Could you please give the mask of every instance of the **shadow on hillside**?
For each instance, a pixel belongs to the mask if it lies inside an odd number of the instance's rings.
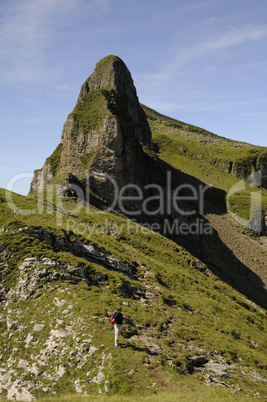
[[[209,213],[224,214],[227,212],[226,199],[226,192],[219,188],[213,187],[213,186],[203,182],[200,180],[170,165],[166,161],[160,160],[161,167],[161,171],[164,172],[161,176],[161,180],[162,182],[162,177],[166,178],[166,172],[170,172],[172,180],[172,187],[177,188],[182,184],[180,183],[185,183],[188,187],[188,195],[192,195],[192,191],[190,190],[190,186],[193,186],[196,190],[198,195],[203,193],[205,199],[204,208],[204,213]],[[199,206],[199,200],[196,200],[195,202],[197,209]],[[194,204],[194,200],[190,202]],[[216,204],[216,208],[214,207]]]
[[[129,344],[120,344],[120,348],[126,348],[130,349],[134,351],[143,352],[147,352],[147,348],[146,346],[142,347],[136,346],[136,345],[132,343],[127,343]]]
[[[256,273],[236,257],[233,252],[220,238],[217,232],[204,216],[210,214],[217,216],[222,216],[227,213],[226,200],[226,194],[223,190],[210,186],[196,178],[185,173],[158,159],[154,160],[147,155],[145,169],[145,179],[143,183],[143,190],[149,184],[154,183],[164,190],[164,209],[157,213],[144,213],[142,201],[129,203],[128,210],[142,210],[143,214],[133,216],[129,214],[128,218],[161,234],[183,247],[207,266],[211,272],[252,301],[267,309],[267,294],[264,283]],[[145,206],[156,212],[159,208],[158,188],[154,187],[144,191],[144,197],[152,201]],[[168,211],[168,203],[178,187],[182,190],[178,193],[181,197],[177,204],[179,206],[178,211],[174,208]],[[91,203],[98,208],[106,209],[103,199],[91,197]],[[190,229],[181,231],[180,229],[185,227]],[[195,213],[186,214],[190,211]]]
[[[222,190],[213,187],[207,189],[204,195],[204,206],[202,211],[198,210],[198,200],[184,201],[185,209],[193,210],[194,207],[197,212],[192,216],[187,217],[171,215],[157,216],[157,221],[162,229],[167,219],[171,220],[172,225],[175,219],[180,220],[182,226],[186,224],[190,227],[199,229],[197,233],[178,233],[174,231],[172,233],[161,230],[161,234],[182,246],[194,256],[207,265],[210,271],[232,287],[260,306],[267,308],[267,293],[264,283],[260,277],[236,257],[233,252],[220,238],[217,232],[203,215],[207,214],[220,215],[226,214],[227,210],[226,203],[226,193]],[[170,171],[172,176],[172,188],[176,188],[183,183],[192,186],[197,189],[204,188],[206,184],[195,178],[174,168],[165,162],[161,160],[161,168],[163,172]],[[140,222],[141,224],[148,220],[153,221],[147,216],[143,216]],[[203,232],[203,227],[212,229]],[[174,226],[169,225],[172,230]]]
[[[167,236],[172,240],[182,246],[201,261],[206,264],[210,271],[226,283],[257,304],[267,309],[267,292],[264,283],[260,277],[234,255],[233,251],[222,242],[217,232],[213,229],[213,235],[185,236]]]

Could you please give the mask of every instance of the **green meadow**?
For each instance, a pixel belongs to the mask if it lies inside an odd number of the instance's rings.
[[[12,356],[14,366],[19,366],[20,358],[31,362],[40,360],[45,346],[53,329],[69,330],[69,334],[53,353],[47,357],[47,365],[40,370],[38,375],[16,368],[25,381],[30,381],[36,386],[32,392],[40,400],[45,401],[54,396],[60,401],[102,399],[130,401],[140,399],[145,401],[168,400],[238,400],[266,395],[266,384],[261,380],[266,374],[267,363],[266,352],[266,313],[211,273],[206,266],[177,244],[115,213],[104,213],[93,207],[89,209],[66,197],[59,200],[55,194],[40,193],[39,197],[26,197],[0,190],[0,244],[5,256],[5,268],[2,274],[2,284],[11,295],[7,307],[1,311],[1,349],[10,352],[1,354],[1,367],[7,367]],[[45,274],[43,280],[39,281],[26,300],[15,294],[20,278],[19,267],[25,258],[35,257],[43,270],[44,257],[56,262],[54,274],[60,271],[60,264],[68,264],[76,269],[74,276],[78,278],[76,282],[60,280],[55,274],[52,281]],[[78,240],[84,245],[91,245],[131,268],[134,276],[130,278],[101,264],[67,250],[59,249],[56,244],[29,234],[29,230],[47,230],[58,243],[65,239],[71,244]],[[188,365],[191,355],[203,355],[210,361],[221,359],[229,369],[229,375],[204,385],[205,373],[200,370],[190,370]],[[114,337],[112,325],[108,321],[108,317],[118,304],[123,304],[123,314],[127,318],[122,328],[121,349],[113,348]],[[25,340],[32,332],[35,324],[42,322],[44,329],[34,334],[35,341],[25,349]],[[105,376],[105,383],[98,384],[87,379],[97,377],[100,367]],[[52,391],[48,398],[38,384],[42,377]],[[51,379],[61,364],[65,374],[51,385]],[[92,345],[96,350],[92,358],[80,365]],[[74,396],[77,384],[81,384],[82,396]],[[7,326],[8,320],[14,324]],[[57,308],[53,303],[56,298]]]

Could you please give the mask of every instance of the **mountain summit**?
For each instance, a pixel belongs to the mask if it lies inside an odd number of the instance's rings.
[[[110,55],[98,62],[92,75],[83,84],[78,98],[77,107],[79,110],[79,105],[87,102],[95,92],[96,97],[99,90],[104,96],[108,103],[108,107],[112,114],[118,118],[123,130],[123,123],[125,122],[120,119],[126,120],[130,120],[131,126],[127,127],[129,131],[123,134],[130,136],[132,135],[149,148],[151,147],[151,132],[144,111],[140,106],[135,87],[130,73],[124,62],[119,57]]]
[[[140,184],[144,167],[144,156],[143,147],[152,150],[151,133],[145,114],[139,103],[134,84],[130,73],[124,62],[119,57],[110,55],[98,62],[93,73],[83,84],[74,110],[69,115],[64,125],[60,144],[54,152],[46,161],[42,169],[35,172],[31,186],[30,194],[43,189],[57,178],[57,183],[82,183],[89,172],[95,173],[94,184],[97,193],[105,199],[110,199],[111,187],[107,183],[103,187],[103,174],[109,175],[115,180],[119,187],[127,183]]]

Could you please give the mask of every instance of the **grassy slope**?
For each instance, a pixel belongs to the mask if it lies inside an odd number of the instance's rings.
[[[186,374],[187,358],[198,353],[203,354],[210,360],[215,360],[220,356],[225,357],[232,372],[229,379],[220,379],[232,390],[243,388],[242,395],[266,394],[264,384],[250,376],[251,371],[264,375],[267,366],[266,353],[266,328],[265,313],[217,278],[185,250],[164,238],[116,215],[99,213],[95,210],[80,209],[70,200],[62,201],[60,212],[55,206],[55,200],[50,196],[48,203],[44,195],[42,215],[38,213],[37,199],[12,194],[16,212],[12,211],[11,202],[7,202],[3,189],[0,195],[0,227],[5,229],[0,235],[1,254],[8,266],[1,281],[8,291],[16,288],[19,274],[18,267],[25,257],[35,256],[42,266],[42,258],[69,264],[87,273],[88,281],[81,280],[75,285],[68,281],[48,280],[41,281],[32,292],[29,299],[24,300],[14,295],[1,313],[1,369],[7,371],[13,358],[14,379],[19,376],[33,384],[32,394],[42,398],[44,385],[49,387],[54,396],[75,393],[75,380],[88,395],[104,392],[105,383],[97,384],[91,379],[98,375],[101,364],[109,394],[131,395],[140,399],[139,388],[143,395],[162,395],[150,400],[164,400],[163,391],[168,401],[179,392],[181,397],[197,400],[231,400],[230,392],[200,385],[202,373]],[[104,249],[114,258],[133,268],[137,276],[131,280],[119,273],[65,251],[55,249],[46,243],[24,232],[25,227],[46,229],[60,238],[64,238],[68,229],[72,231],[68,237],[73,241],[77,239]],[[46,367],[40,364],[38,376],[19,367],[20,359],[26,360],[29,365],[40,361],[48,339],[54,329],[70,330],[70,334],[51,352]],[[127,303],[123,308],[123,314],[131,320],[123,326],[122,350],[113,349],[113,333],[107,320],[108,313],[123,301]],[[56,382],[48,379],[60,368],[65,372]],[[46,324],[41,332],[33,332],[34,324]],[[36,339],[25,348],[26,338],[30,333]],[[88,344],[97,349],[91,358],[88,354]],[[33,209],[30,215],[19,214],[19,209]],[[106,275],[102,281],[94,281],[102,274]],[[140,293],[146,295],[146,302],[140,298]],[[238,370],[229,364],[238,365]],[[234,400],[240,400],[237,393]],[[66,211],[75,212],[72,216]],[[103,359],[111,353],[110,358]]]
[[[267,151],[265,147],[255,146],[249,144],[228,139],[221,137],[201,128],[173,119],[158,113],[150,108],[143,106],[150,125],[154,142],[158,145],[159,151],[162,155],[175,156],[178,158],[176,163],[180,163],[187,168],[188,172],[201,179],[208,177],[210,182],[217,181],[216,170],[223,171],[227,174],[229,171],[229,163],[231,162],[241,167],[246,167],[251,168],[253,165],[256,170],[260,160],[266,160],[267,156]],[[229,186],[233,185],[235,182],[223,175],[220,179],[220,188],[227,190]],[[199,162],[204,163],[203,169],[199,169]],[[192,160],[188,167],[188,159]]]
[[[229,166],[236,165],[239,172],[244,168],[250,169],[254,165],[256,170],[260,160],[267,160],[267,152],[266,148],[252,145],[246,143],[235,141],[218,136],[201,128],[187,124],[160,114],[149,108],[143,105],[152,133],[152,138],[158,149],[158,154],[160,158],[175,167],[199,179],[205,183],[210,184],[227,192],[234,186],[238,184],[241,180],[229,173]],[[249,217],[251,187],[248,184],[247,187],[236,192],[229,198],[229,201],[232,211],[244,219],[248,219]],[[267,210],[267,190],[261,189],[262,205],[262,211]]]

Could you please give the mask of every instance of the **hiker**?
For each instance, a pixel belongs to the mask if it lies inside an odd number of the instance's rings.
[[[121,330],[121,325],[123,320],[123,316],[121,312],[122,310],[121,306],[117,307],[117,311],[114,316],[114,320],[115,336],[115,347],[119,347],[119,338]]]

